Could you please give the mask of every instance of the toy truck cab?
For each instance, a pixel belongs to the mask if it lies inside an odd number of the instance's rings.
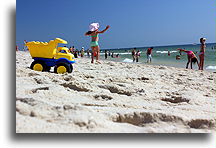
[[[72,64],[75,63],[74,55],[70,53],[68,48],[66,47],[59,47],[57,48],[58,43],[67,44],[67,41],[63,40],[59,38],[54,39],[56,40],[51,40],[49,43],[45,42],[36,42],[34,41],[26,43],[26,45],[29,49],[30,54],[34,60],[31,64],[30,68],[37,71],[50,71],[51,67],[55,66],[54,67],[54,72],[57,73],[66,73],[66,72],[70,73],[73,71],[73,67]]]

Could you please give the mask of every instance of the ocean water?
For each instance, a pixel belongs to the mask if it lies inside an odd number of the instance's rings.
[[[166,46],[162,46],[154,47],[153,51],[152,52],[152,65],[159,65],[177,67],[182,67],[180,68],[186,67],[187,59],[187,54],[183,52],[182,52],[180,60],[176,60],[176,55],[180,55],[178,51],[176,49],[180,48],[188,50],[192,50],[196,55],[199,61],[199,56],[200,44],[192,44],[190,45],[184,45]],[[211,71],[216,72],[216,43],[208,43],[206,48],[204,68],[209,71]],[[123,48],[121,49],[105,49],[108,50],[114,53],[114,57],[118,54],[119,54],[120,58],[112,58],[109,55],[107,60],[108,60],[120,62],[134,63],[133,62],[131,54],[132,49],[127,48]],[[146,51],[149,47],[140,47],[136,49],[141,51],[141,55],[139,59],[139,63],[148,64],[147,62]],[[101,59],[104,59],[104,50],[101,50]],[[195,64],[194,66],[193,64],[193,69],[198,69],[197,64]],[[170,52],[170,56],[168,56],[168,51]]]

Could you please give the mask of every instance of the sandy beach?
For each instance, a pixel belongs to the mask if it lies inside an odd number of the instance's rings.
[[[141,64],[124,63],[108,61],[102,61],[102,64],[91,64],[89,58],[79,58],[74,65],[74,71],[69,74],[55,74],[52,67],[51,72],[39,72],[31,70],[29,67],[33,60],[28,52],[16,51],[16,132],[19,133],[212,133],[215,129],[215,73],[211,72],[161,66],[156,66]]]

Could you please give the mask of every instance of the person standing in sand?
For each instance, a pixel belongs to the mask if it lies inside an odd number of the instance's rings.
[[[90,52],[88,48],[87,51],[87,57],[90,57]]]
[[[105,59],[107,59],[108,53],[107,55],[107,50],[105,50]]]
[[[108,51],[108,56],[111,56],[111,51]]]
[[[132,54],[133,62],[135,62],[136,56],[136,49],[135,47],[132,51]]]
[[[147,55],[147,63],[151,62],[149,63],[151,63],[152,59],[152,53],[153,47],[149,47],[151,48],[148,48],[146,53]]]
[[[16,47],[16,51],[19,51],[18,46],[17,44]]]
[[[192,63],[197,63],[198,67],[199,65],[198,60],[196,56],[193,52],[194,51],[191,51],[183,49],[178,49],[176,50],[182,51],[186,53],[187,53],[188,59],[188,61],[186,65],[186,69],[188,69],[189,62],[191,65],[191,69],[194,69],[192,67]]]
[[[24,46],[23,51],[28,51],[28,47],[25,45],[28,43],[25,39],[24,41]]]
[[[136,62],[140,61],[139,60],[140,54],[140,50],[138,50],[135,55],[136,57]]]
[[[99,62],[99,58],[100,50],[99,45],[98,43],[99,39],[98,35],[105,32],[106,31],[111,27],[108,24],[105,29],[101,31],[97,30],[99,29],[99,23],[92,23],[91,25],[90,23],[89,29],[90,27],[90,31],[86,32],[85,35],[87,36],[91,36],[92,38],[91,42],[92,54],[92,58],[91,63],[94,63],[94,56],[96,56],[96,62],[99,63],[101,62]]]
[[[81,52],[81,57],[84,57],[85,52],[84,51],[84,47],[82,47]]]
[[[204,61],[205,53],[206,43],[205,45],[206,38],[200,38],[200,44],[201,42],[199,57],[200,61],[199,66],[199,70],[203,70],[204,65]]]

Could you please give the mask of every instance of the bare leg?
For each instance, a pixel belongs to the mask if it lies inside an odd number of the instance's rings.
[[[201,70],[202,64],[202,55],[199,55],[200,61],[199,66],[199,70]]]
[[[186,65],[186,69],[188,69],[188,66],[190,62],[188,61]]]
[[[94,47],[91,47],[92,51],[91,58],[91,63],[94,63],[94,57],[95,51]]]
[[[199,56],[200,61],[199,64],[199,70],[201,70],[201,63],[202,59],[200,54]]]
[[[204,62],[204,55],[200,55],[199,57],[200,59],[199,70],[203,70]]]
[[[202,71],[204,67],[204,54],[203,56],[202,67]]]
[[[188,69],[189,64],[191,61],[190,57],[188,55],[188,61],[186,65],[186,69]]]
[[[199,64],[197,60],[197,65],[199,69]]]
[[[99,63],[100,63],[99,60],[100,53],[100,49],[98,45],[96,48],[96,55],[97,53],[96,57],[96,61]]]

